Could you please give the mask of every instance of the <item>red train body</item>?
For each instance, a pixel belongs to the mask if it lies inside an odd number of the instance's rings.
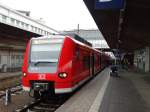
[[[69,93],[73,91],[77,88],[83,83],[90,78],[100,71],[103,67],[107,65],[106,60],[108,57],[103,54],[99,51],[95,49],[94,49],[86,44],[81,42],[70,36],[53,35],[49,37],[32,38],[29,42],[27,46],[26,51],[24,58],[24,62],[22,70],[23,74],[22,79],[22,84],[23,88],[25,91],[29,91],[33,90],[35,93],[35,91],[42,92],[44,93],[45,91],[49,92],[53,92],[54,94],[58,94]]]

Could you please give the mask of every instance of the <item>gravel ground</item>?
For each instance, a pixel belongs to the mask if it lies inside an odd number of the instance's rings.
[[[33,99],[29,97],[27,92],[21,92],[23,93],[13,96],[12,95],[12,100],[10,104],[6,106],[5,105],[4,101],[5,103],[4,99],[1,99],[0,102],[0,112],[12,112],[17,109],[22,107],[26,104],[31,103],[29,102],[33,101]]]
[[[17,77],[14,77],[10,79],[5,79],[7,80],[0,81],[0,90],[5,90],[7,88],[20,84],[21,83],[20,79],[21,81],[20,76]]]
[[[21,93],[16,95],[12,95],[11,103],[9,105],[5,106],[5,100],[4,98],[0,99],[0,112],[12,112],[17,109],[20,108],[26,104],[31,103],[29,102],[33,101],[33,99],[29,97],[28,93],[23,91]],[[0,90],[4,90],[9,87],[11,87],[21,83],[21,72],[13,72],[9,73],[0,73]]]
[[[13,72],[11,73],[0,73],[0,90],[4,90],[9,87],[11,87],[17,85],[21,83],[21,72]]]

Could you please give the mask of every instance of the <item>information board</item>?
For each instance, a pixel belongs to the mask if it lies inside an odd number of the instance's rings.
[[[95,0],[95,9],[107,9],[105,10],[110,9],[122,9],[124,6],[124,0]]]

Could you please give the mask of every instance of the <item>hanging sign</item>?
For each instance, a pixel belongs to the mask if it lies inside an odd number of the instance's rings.
[[[124,0],[95,0],[95,9],[107,9],[105,10],[110,9],[122,9],[124,6]]]

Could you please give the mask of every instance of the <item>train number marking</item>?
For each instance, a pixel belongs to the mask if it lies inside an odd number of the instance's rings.
[[[39,78],[41,80],[46,79],[46,75],[44,74],[39,74],[38,80]]]

